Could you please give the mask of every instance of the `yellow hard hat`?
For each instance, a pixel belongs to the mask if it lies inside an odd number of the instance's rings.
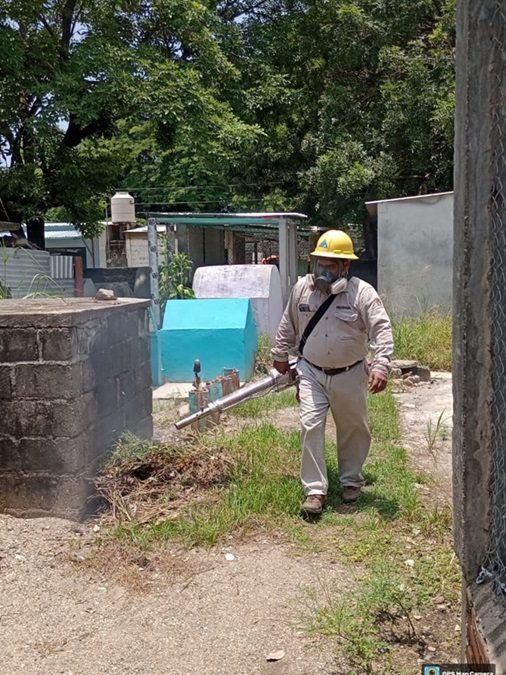
[[[320,237],[317,243],[315,250],[309,254],[313,256],[332,258],[351,259],[358,259],[354,252],[352,239],[346,233],[340,230],[329,230]]]

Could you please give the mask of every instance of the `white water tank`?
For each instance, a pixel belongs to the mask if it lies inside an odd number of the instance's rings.
[[[113,223],[135,223],[136,219],[135,214],[135,202],[133,197],[126,191],[119,191],[115,193],[111,199],[111,219]]]

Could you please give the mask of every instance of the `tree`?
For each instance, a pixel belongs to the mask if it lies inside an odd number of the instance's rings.
[[[306,211],[319,226],[341,225],[362,220],[365,200],[452,189],[454,0],[229,0],[13,0],[0,6],[0,197],[14,220],[40,223],[49,207],[61,209],[85,234],[92,235],[104,214],[105,196],[117,187],[136,188],[139,210],[231,210],[294,209]]]
[[[162,180],[166,165],[177,166],[188,176],[184,163],[199,144],[205,146],[206,161],[200,173],[207,173],[222,160],[222,153],[239,139],[248,139],[254,131],[239,123],[228,106],[215,95],[235,71],[221,52],[213,27],[217,20],[204,1],[170,0],[160,3],[137,0],[14,0],[0,9],[0,156],[0,195],[13,221],[40,222],[48,208],[61,207],[86,236],[93,236],[104,213],[104,195],[120,183],[120,175],[126,170],[149,184],[151,174]],[[156,143],[156,155],[149,150]]]
[[[272,12],[268,20],[243,22],[242,85],[248,107],[248,121],[259,124],[264,133],[260,140],[262,152],[245,157],[249,182],[255,182],[255,175],[265,193],[270,190],[265,179],[283,195],[286,203],[311,215],[314,223],[329,226],[362,221],[365,200],[452,189],[454,60],[454,0],[415,0],[409,4],[401,0],[308,0],[302,2],[285,2],[283,11]]]

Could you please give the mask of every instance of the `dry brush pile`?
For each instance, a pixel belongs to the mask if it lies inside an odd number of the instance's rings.
[[[195,500],[209,498],[209,488],[226,485],[235,465],[233,460],[224,450],[189,443],[176,447],[168,444],[147,442],[128,436],[119,441],[115,452],[94,483],[106,506],[107,515],[115,523],[135,522],[139,524],[175,517],[180,507],[191,498]]]

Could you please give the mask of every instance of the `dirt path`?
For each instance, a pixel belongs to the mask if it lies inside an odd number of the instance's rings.
[[[416,387],[398,387],[395,397],[399,405],[403,445],[408,451],[408,456],[412,467],[430,475],[440,489],[437,495],[442,501],[450,502],[452,495],[452,431],[453,421],[452,417],[453,407],[451,374],[444,372],[434,372],[429,383],[422,383]]]
[[[316,642],[307,639],[295,622],[304,615],[300,608],[307,588],[317,586],[319,578],[345,584],[350,572],[313,556],[297,559],[288,548],[264,542],[211,552],[197,552],[180,555],[173,571],[162,578],[157,571],[143,570],[143,590],[137,590],[130,584],[110,580],[107,568],[94,574],[72,563],[69,557],[79,558],[91,537],[87,529],[62,520],[52,519],[23,521],[1,516],[0,606],[2,630],[0,636],[1,672],[10,675],[19,673],[42,674],[182,674],[331,673],[332,655]],[[278,663],[266,661],[268,653],[282,649],[286,655]],[[234,560],[226,560],[224,552],[232,553]]]
[[[300,558],[293,547],[260,538],[253,543],[226,546],[211,552],[200,551],[165,553],[164,565],[157,567],[140,558],[122,579],[113,560],[94,569],[84,562],[102,533],[94,531],[94,522],[82,525],[56,519],[20,520],[0,514],[0,674],[28,673],[32,675],[89,675],[113,674],[172,675],[339,674],[329,642],[308,638],[300,623],[307,614],[308,589],[322,595],[330,588],[350,589],[359,568],[342,567],[326,555],[309,553]],[[448,378],[437,378],[434,383],[398,393],[405,437],[416,465],[433,471],[435,461],[423,451],[423,435],[428,415],[439,415],[442,409],[451,410]],[[443,445],[438,458],[442,476],[448,474],[448,446]],[[269,653],[282,650],[285,656],[277,662],[266,661]]]

